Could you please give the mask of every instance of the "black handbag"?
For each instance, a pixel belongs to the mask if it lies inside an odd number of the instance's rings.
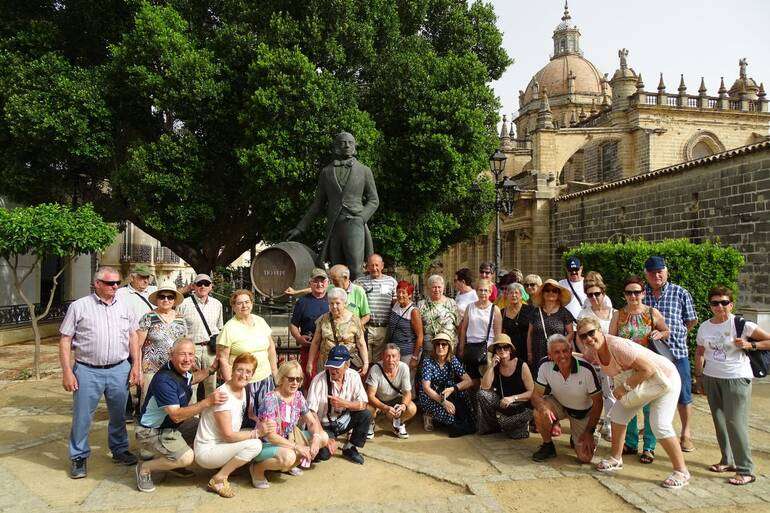
[[[747,350],[746,352],[749,359],[753,375],[757,378],[763,378],[767,376],[770,365],[770,351],[766,350]],[[736,334],[737,339],[741,337],[746,321],[742,316],[736,315],[735,314],[734,319]],[[751,342],[756,341],[749,336],[748,341]]]
[[[211,331],[208,325],[204,315],[198,304],[197,300],[193,296],[192,301],[202,321],[205,329],[209,337],[207,344],[207,348],[210,353],[215,354],[218,334],[212,335]]]

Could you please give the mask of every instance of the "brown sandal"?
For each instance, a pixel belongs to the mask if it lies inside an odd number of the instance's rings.
[[[636,455],[638,452],[638,448],[633,448],[623,443],[622,455]]]
[[[639,459],[642,464],[652,464],[654,461],[654,450],[644,450],[640,456]]]
[[[734,466],[719,463],[708,466],[708,470],[715,473],[733,472],[737,470]]]
[[[732,485],[741,486],[750,484],[756,481],[756,476],[749,474],[738,474],[727,481]]]
[[[216,493],[221,497],[226,498],[231,498],[235,496],[235,492],[230,485],[229,481],[225,480],[221,482],[217,482],[212,478],[209,482],[207,488],[210,491]]]

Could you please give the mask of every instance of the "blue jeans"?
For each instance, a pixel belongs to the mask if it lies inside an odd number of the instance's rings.
[[[678,404],[683,405],[687,405],[693,403],[691,390],[692,388],[692,379],[689,359],[685,357],[673,361],[674,364],[681,378],[681,389],[679,397]]]
[[[648,404],[643,407],[644,426],[643,437],[643,451],[651,451],[655,449],[656,445],[656,438],[652,432],[649,418],[650,412],[650,406]],[[625,440],[625,444],[630,448],[637,449],[639,440],[639,431],[637,421],[638,415],[633,417],[628,423]]]
[[[90,454],[90,447],[88,439],[94,413],[102,396],[105,398],[109,413],[108,436],[108,445],[113,454],[118,454],[128,450],[129,443],[125,420],[125,410],[128,392],[127,384],[130,364],[126,360],[117,366],[107,369],[96,369],[75,363],[73,370],[78,382],[78,388],[73,395],[73,415],[69,447],[69,454],[71,459],[80,458],[88,458]]]

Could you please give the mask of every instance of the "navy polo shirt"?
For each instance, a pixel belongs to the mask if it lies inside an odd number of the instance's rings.
[[[291,324],[298,327],[302,335],[308,335],[312,336],[315,330],[315,323],[318,318],[329,311],[327,296],[325,295],[321,298],[317,298],[311,294],[307,294],[298,300],[293,309],[291,320]]]
[[[192,390],[191,386],[192,376],[189,372],[183,375],[177,372],[170,362],[155,374],[147,391],[147,396],[143,404],[140,415],[140,423],[143,427],[160,429],[177,428],[180,423],[174,423],[169,417],[164,408],[168,406],[175,406],[184,407],[188,406],[192,395]]]

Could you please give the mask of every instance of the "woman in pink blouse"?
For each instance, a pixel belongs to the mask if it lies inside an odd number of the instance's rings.
[[[689,482],[690,474],[687,469],[676,432],[672,424],[676,409],[681,383],[677,370],[669,360],[630,340],[602,333],[598,319],[587,317],[577,321],[577,336],[585,347],[584,356],[588,361],[600,365],[604,373],[616,379],[614,393],[617,401],[609,413],[612,430],[612,447],[610,457],[601,461],[596,468],[603,472],[623,469],[622,446],[628,421],[635,415],[642,405],[626,406],[622,398],[630,392],[639,393],[638,387],[645,382],[643,386],[655,389],[655,385],[661,385],[653,398],[646,400],[650,408],[650,420],[652,431],[668,455],[673,467],[671,475],[662,482],[662,486],[668,488],[681,488]]]

